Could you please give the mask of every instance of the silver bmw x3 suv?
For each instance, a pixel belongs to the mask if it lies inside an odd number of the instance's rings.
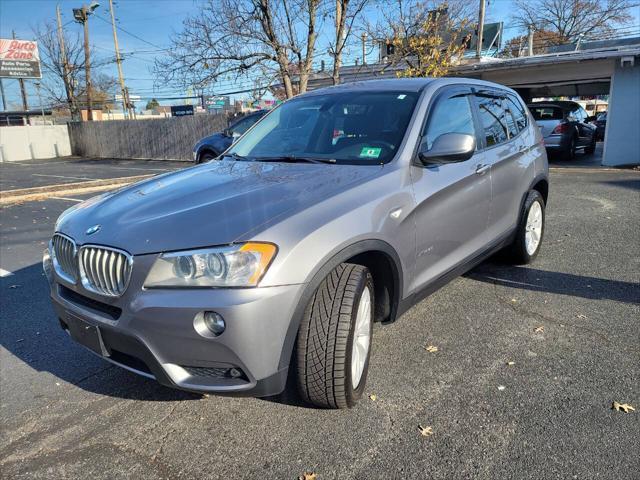
[[[516,263],[528,263],[536,257],[542,241],[548,189],[548,164],[540,133],[524,103],[513,90],[477,79],[387,79],[347,84],[302,94],[268,113],[217,160],[150,179],[81,203],[61,215],[42,263],[51,285],[51,297],[61,325],[72,338],[108,361],[172,387],[200,392],[265,396],[281,393],[289,381],[296,384],[303,399],[320,407],[352,407],[364,391],[371,352],[373,322],[392,323],[415,302],[501,249]]]

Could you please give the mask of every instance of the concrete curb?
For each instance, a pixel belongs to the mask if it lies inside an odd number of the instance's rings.
[[[13,204],[46,199],[55,196],[89,193],[112,190],[118,187],[126,185],[152,177],[152,174],[96,180],[63,184],[52,185],[4,191],[0,191],[0,205],[4,206]]]

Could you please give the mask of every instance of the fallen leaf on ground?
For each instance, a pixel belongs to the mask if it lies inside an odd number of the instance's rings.
[[[514,361],[508,361],[507,364],[508,366],[512,366],[516,364],[515,363]]]
[[[373,394],[370,394],[369,396],[370,400],[375,401],[377,400],[377,395]]]
[[[511,301],[511,302],[516,303],[517,301],[517,299],[516,298],[512,298]]]
[[[623,412],[628,413],[631,411],[635,411],[635,408],[629,404],[626,403],[622,404],[618,402],[614,401],[612,406],[612,410],[613,409],[617,411],[625,411]]]
[[[540,333],[544,332],[544,326],[538,326],[540,327],[536,327],[534,330],[535,333]]]
[[[587,316],[582,314],[577,314],[577,318],[580,319],[587,319]]]
[[[434,353],[438,351],[438,347],[437,347],[433,345],[429,345],[425,347],[425,350],[429,352],[430,353]]]
[[[21,287],[21,285],[12,285],[8,287],[11,289],[16,289]]]
[[[500,385],[497,387],[499,391],[502,391],[506,389],[507,388],[503,385]]]
[[[430,436],[433,434],[432,427],[429,426],[425,427],[424,427],[420,425],[418,427],[420,432],[422,436]]]
[[[304,472],[300,477],[299,475],[299,480],[316,480],[317,478],[317,474],[312,472]]]

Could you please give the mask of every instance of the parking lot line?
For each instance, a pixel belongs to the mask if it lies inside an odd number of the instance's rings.
[[[65,176],[61,175],[41,174],[32,174],[32,176],[46,177],[63,178],[67,179],[84,180],[93,180],[92,178],[86,177]]]
[[[147,168],[127,167],[110,167],[110,169],[117,170],[127,170],[148,171],[171,171],[175,169],[167,168]]]
[[[53,199],[68,201],[79,202],[85,201],[83,199],[79,199],[66,197],[60,197],[52,196],[54,197],[49,197]]]

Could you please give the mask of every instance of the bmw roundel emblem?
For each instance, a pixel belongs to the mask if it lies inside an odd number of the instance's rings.
[[[101,229],[101,225],[97,224],[99,225],[95,225],[87,229],[85,233],[88,235],[91,235],[97,232]]]

